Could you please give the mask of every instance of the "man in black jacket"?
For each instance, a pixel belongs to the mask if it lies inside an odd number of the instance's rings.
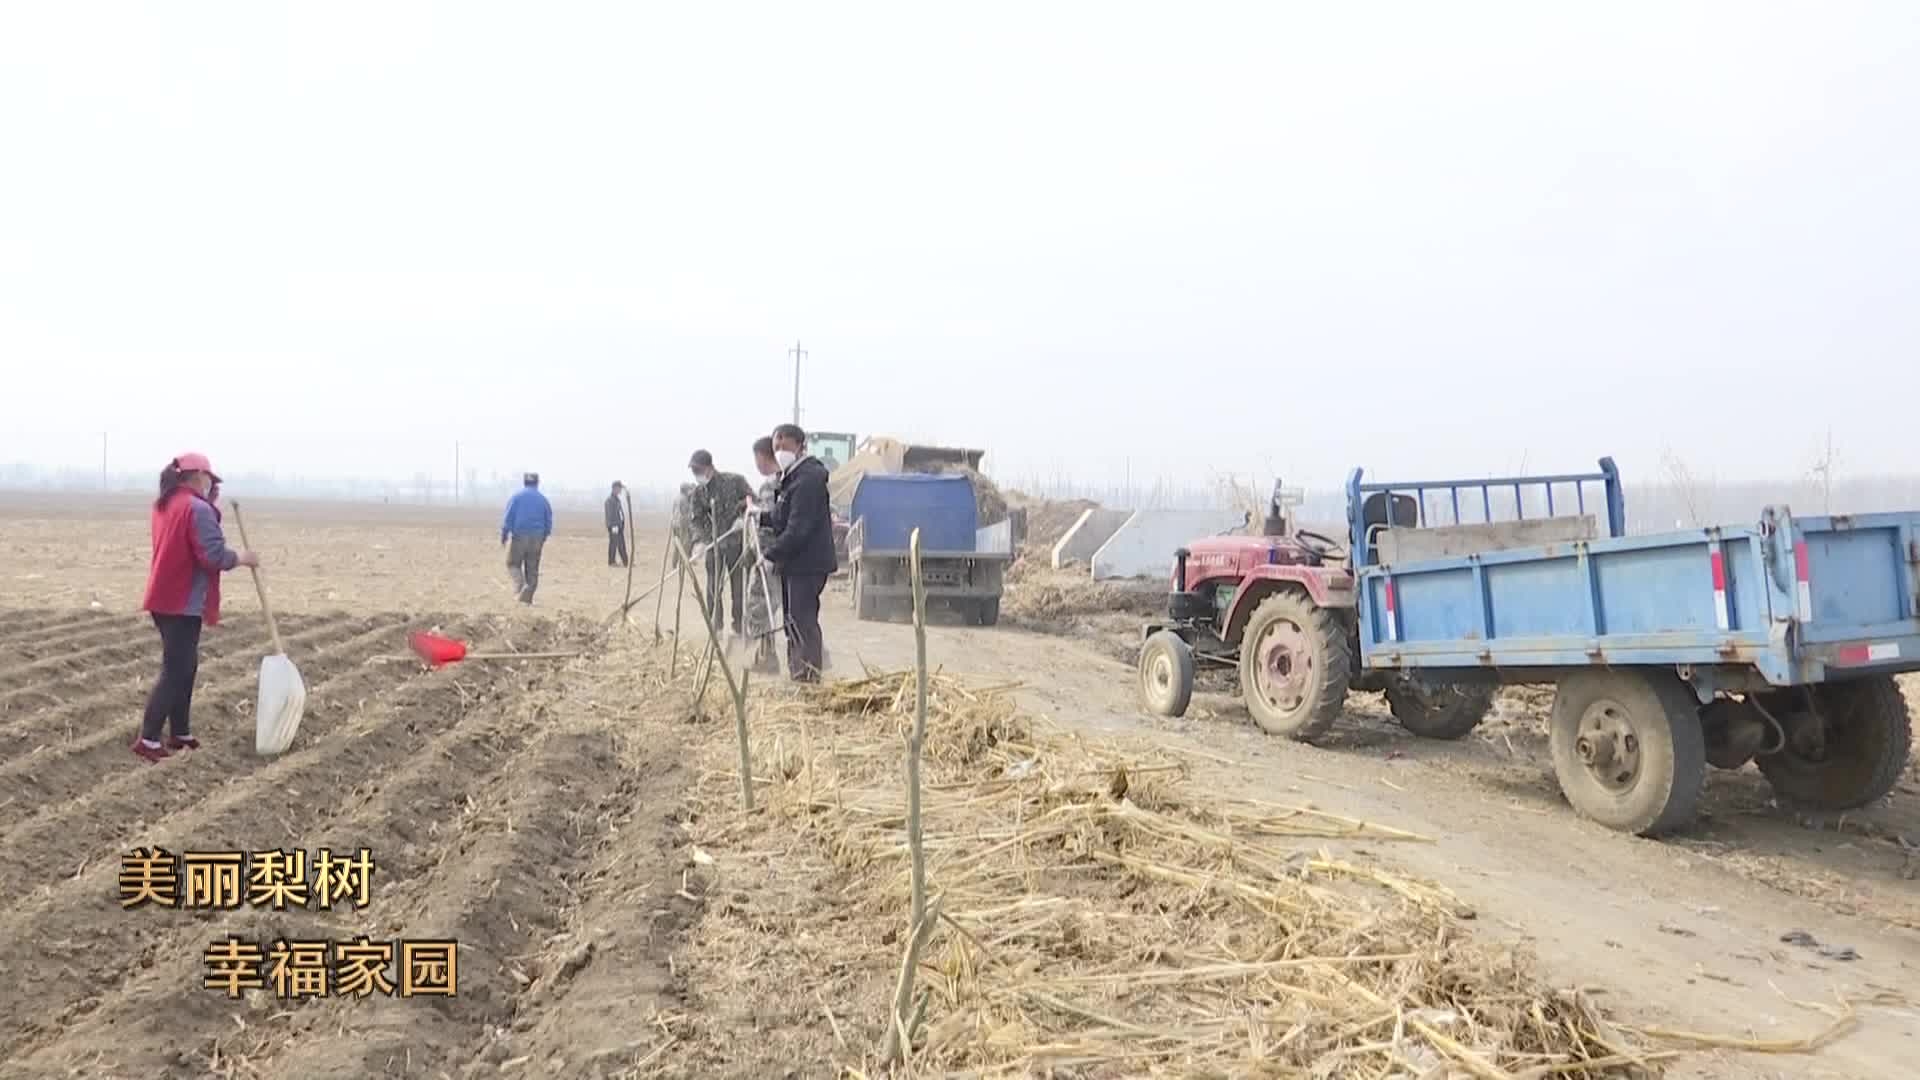
[[[819,622],[820,600],[828,578],[837,570],[829,505],[828,470],[819,460],[806,452],[806,433],[795,424],[782,424],[773,431],[776,464],[781,468],[770,524],[775,538],[764,554],[779,569],[785,615],[790,677],[797,682],[818,682],[824,667],[824,638]]]
[[[610,566],[628,566],[628,552],[626,542],[624,510],[621,501],[623,484],[616,480],[612,485],[610,495],[604,505],[605,526],[609,534],[608,551],[608,562]]]

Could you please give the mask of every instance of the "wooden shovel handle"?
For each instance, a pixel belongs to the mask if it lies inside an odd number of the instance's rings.
[[[530,653],[471,653],[464,656],[461,660],[502,660],[525,659],[549,659],[572,658],[580,656],[579,652],[534,652]]]
[[[285,651],[267,595],[260,570],[257,566],[250,568],[260,604],[266,621],[275,652],[285,656]],[[240,506],[236,500],[231,505],[243,548],[251,552],[252,546],[247,537]]]

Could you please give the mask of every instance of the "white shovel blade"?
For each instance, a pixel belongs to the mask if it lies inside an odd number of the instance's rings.
[[[263,658],[259,674],[259,684],[256,711],[256,753],[263,755],[276,755],[286,750],[293,740],[304,712],[306,693],[303,681],[293,663],[284,654],[275,654]]]

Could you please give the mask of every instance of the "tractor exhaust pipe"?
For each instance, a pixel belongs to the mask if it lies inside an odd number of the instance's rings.
[[[1190,553],[1187,548],[1183,547],[1176,550],[1176,572],[1175,579],[1176,591],[1183,593],[1187,591],[1187,564]]]

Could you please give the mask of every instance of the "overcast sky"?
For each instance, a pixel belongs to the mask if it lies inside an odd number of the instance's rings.
[[[104,430],[115,468],[145,468],[194,447],[231,469],[449,476],[456,438],[471,465],[580,483],[677,481],[695,445],[742,469],[750,439],[790,416],[792,342],[810,351],[801,387],[806,425],[983,446],[1001,477],[1069,475],[1089,481],[1261,469],[1322,486],[1356,463],[1398,477],[1586,467],[1602,452],[1644,477],[1668,446],[1697,472],[1732,478],[1803,473],[1830,425],[1850,471],[1920,471],[1920,3],[1879,3],[897,3],[62,3],[4,0],[0,51],[0,461],[97,464]]]

